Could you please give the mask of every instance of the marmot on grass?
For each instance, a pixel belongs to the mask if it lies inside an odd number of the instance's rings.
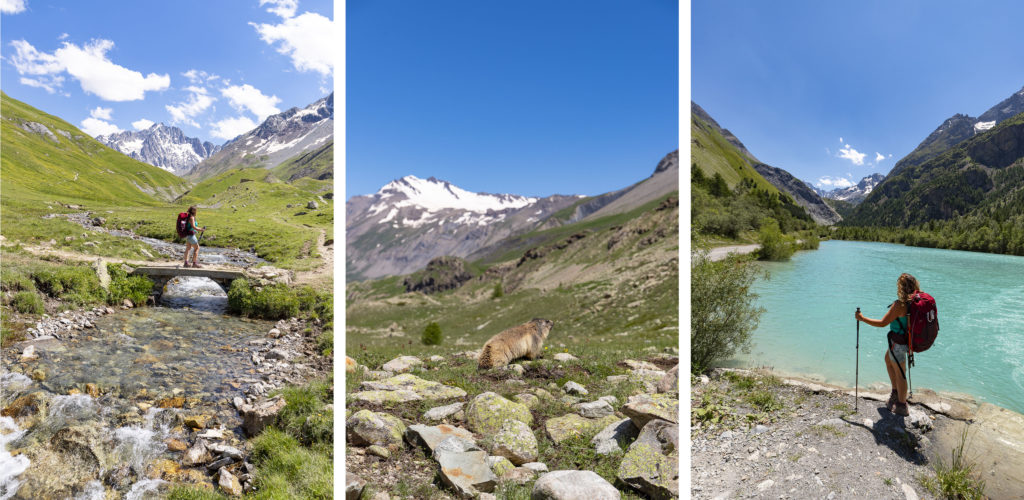
[[[534,359],[541,353],[544,342],[553,325],[552,321],[544,319],[534,319],[526,323],[509,328],[493,336],[484,346],[478,359],[478,369],[484,369],[504,366],[516,358],[525,357],[530,360]]]

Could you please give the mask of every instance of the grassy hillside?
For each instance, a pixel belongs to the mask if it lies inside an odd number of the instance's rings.
[[[276,177],[289,181],[293,181],[306,177],[319,180],[333,179],[333,140],[322,147],[303,153],[271,169]]]
[[[161,169],[130,158],[103,145],[75,127],[60,119],[0,93],[0,105],[3,158],[2,168],[4,200],[25,202],[54,200],[71,204],[82,202],[103,202],[121,205],[152,205],[172,200],[187,189],[187,182]]]
[[[745,180],[754,186],[770,193],[779,193],[778,189],[770,183],[753,168],[749,160],[744,154],[731,144],[712,126],[692,114],[691,119],[691,155],[692,163],[697,165],[707,177],[713,177],[716,173],[722,176],[731,189]]]
[[[332,191],[332,182],[301,177],[292,183],[283,182],[267,170],[234,170],[209,178],[196,186],[161,169],[130,158],[99,143],[69,123],[2,94],[2,186],[0,206],[5,243],[48,247],[53,250],[136,260],[154,260],[148,246],[138,241],[91,232],[84,236],[83,228],[61,218],[46,218],[48,214],[88,212],[106,219],[106,226],[130,229],[141,235],[170,240],[175,237],[173,226],[176,214],[193,204],[201,207],[199,221],[210,228],[203,241],[203,246],[229,246],[255,250],[260,256],[283,268],[310,269],[321,262],[316,241],[322,230],[326,239],[333,239],[333,201],[317,198]],[[318,209],[306,209],[307,203],[316,200]],[[333,165],[320,163],[320,170]]]

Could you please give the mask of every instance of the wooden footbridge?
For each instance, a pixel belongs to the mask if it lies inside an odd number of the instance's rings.
[[[168,281],[176,277],[203,277],[211,279],[227,291],[235,279],[244,278],[245,274],[240,271],[224,270],[201,268],[161,267],[140,267],[133,270],[130,275],[145,276],[154,282],[153,294],[158,298],[162,294],[164,287]]]

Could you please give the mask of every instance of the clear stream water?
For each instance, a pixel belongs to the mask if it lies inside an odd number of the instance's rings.
[[[760,295],[759,304],[766,309],[753,336],[751,354],[738,356],[727,364],[735,366],[770,366],[776,371],[850,387],[855,385],[857,323],[853,317],[857,306],[868,318],[881,319],[896,296],[896,280],[903,271],[915,275],[924,290],[936,299],[940,325],[937,341],[927,352],[917,354],[910,378],[915,388],[928,388],[941,392],[967,394],[976,398],[1024,414],[1024,257],[922,248],[882,243],[838,241],[826,241],[818,250],[799,252],[788,262],[759,264],[771,277],[757,280],[753,290]],[[859,386],[890,388],[883,361],[888,328],[876,328],[860,323]]]
[[[47,491],[63,491],[65,496],[81,499],[103,498],[114,488],[69,465],[63,470],[53,470],[31,457],[48,456],[45,451],[51,438],[62,429],[98,429],[101,438],[90,446],[114,469],[126,466],[132,470],[129,482],[116,487],[117,496],[127,498],[149,498],[162,495],[163,480],[146,478],[147,466],[156,459],[180,460],[180,453],[169,452],[164,442],[167,438],[187,439],[186,435],[174,430],[180,415],[206,414],[214,416],[222,428],[241,436],[240,420],[230,401],[246,386],[258,381],[249,358],[249,340],[262,339],[272,323],[223,315],[226,299],[222,290],[207,279],[181,279],[171,282],[165,290],[165,307],[143,308],[117,312],[94,320],[95,329],[85,330],[74,340],[50,341],[37,345],[38,361],[18,362],[19,350],[6,348],[0,366],[0,408],[6,407],[21,396],[36,393],[45,402],[37,415],[19,418],[0,417],[0,500],[47,495]],[[189,400],[189,409],[146,407],[139,404],[179,395]],[[84,394],[87,384],[96,384],[102,394],[98,399]],[[38,369],[46,373],[43,381],[28,376]],[[9,452],[17,449],[42,451],[17,454]]]

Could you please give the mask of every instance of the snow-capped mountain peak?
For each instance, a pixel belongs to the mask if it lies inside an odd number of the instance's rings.
[[[178,128],[159,123],[138,131],[125,131],[113,134],[97,136],[96,139],[107,146],[133,158],[164,169],[177,175],[184,173],[204,159],[220,150],[220,146],[194,138],[188,137]]]
[[[875,173],[862,179],[855,185],[842,188],[838,188],[827,191],[816,187],[815,189],[821,197],[844,201],[856,204],[861,202],[875,187],[885,179],[885,175],[879,173]]]
[[[411,174],[400,179],[395,180],[382,187],[376,194],[380,201],[369,209],[371,213],[376,213],[388,208],[419,207],[431,213],[447,209],[454,209],[477,213],[486,213],[490,211],[499,211],[522,208],[536,202],[537,198],[506,194],[473,193],[460,188],[446,181],[433,178],[421,179]]]

